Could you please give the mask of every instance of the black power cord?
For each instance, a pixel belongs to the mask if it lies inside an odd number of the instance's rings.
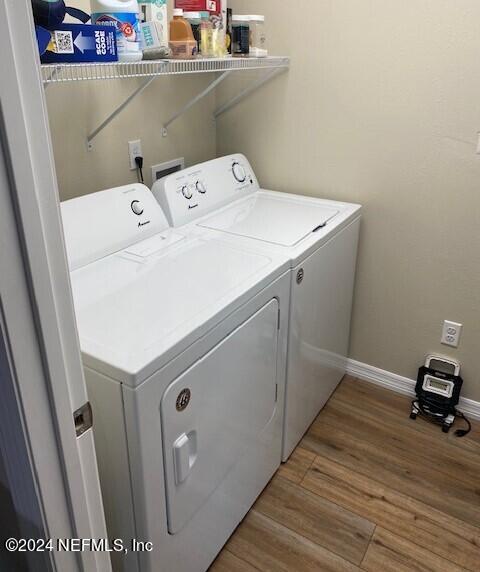
[[[463,413],[458,411],[459,410],[455,410],[455,414],[462,419],[467,423],[467,429],[459,430],[455,430],[455,435],[458,437],[463,437],[469,433],[471,433],[470,432],[472,428],[471,422],[469,420]]]
[[[139,182],[144,183],[143,170],[143,164],[144,160],[142,156],[139,156],[135,157],[135,162],[137,166],[137,173],[139,181]]]
[[[430,411],[422,405],[419,400],[412,400],[412,407],[414,407],[418,410],[420,414],[434,423],[439,425],[443,425],[443,421],[446,416],[450,413],[450,408],[436,414]],[[472,428],[471,423],[467,417],[463,413],[459,411],[455,408],[451,411],[455,416],[460,418],[464,420],[467,424],[467,429],[457,429],[454,434],[458,437],[462,437],[466,436],[470,432]]]

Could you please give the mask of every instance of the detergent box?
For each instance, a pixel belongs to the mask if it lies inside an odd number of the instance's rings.
[[[142,21],[147,22],[159,22],[168,29],[167,2],[167,0],[146,0],[139,2],[139,4],[142,20]],[[168,38],[167,41],[168,44]]]
[[[168,48],[169,36],[169,25],[167,13],[167,0],[152,0],[149,2],[143,2],[139,3],[142,21],[140,24],[140,28],[143,45],[144,50],[155,48],[164,47]]]
[[[63,24],[56,26],[55,30],[48,31],[41,28],[43,34],[50,33],[50,41],[44,50],[45,43],[41,44],[38,29],[37,33],[42,63],[52,63],[113,62],[118,61],[116,38],[116,31],[112,27],[82,24]]]
[[[207,11],[211,14],[221,15],[222,11],[222,0],[175,0],[175,8],[180,8],[184,10],[184,12],[198,12]]]

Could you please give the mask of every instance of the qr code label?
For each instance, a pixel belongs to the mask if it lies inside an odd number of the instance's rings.
[[[75,51],[73,41],[73,36],[71,31],[55,31],[55,41],[57,48],[57,54],[74,54]]]

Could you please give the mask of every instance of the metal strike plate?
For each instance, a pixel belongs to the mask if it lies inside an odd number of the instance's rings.
[[[88,402],[76,411],[73,413],[76,435],[78,438],[87,431],[93,427],[93,415],[92,408],[90,402]]]

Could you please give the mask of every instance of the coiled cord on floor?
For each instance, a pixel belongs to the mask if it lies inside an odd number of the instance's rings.
[[[457,429],[454,434],[458,437],[463,437],[467,435],[471,431],[472,427],[471,423],[467,417],[460,411],[455,408],[446,407],[443,411],[441,409],[437,414],[427,410],[418,400],[412,400],[412,406],[418,410],[420,414],[427,418],[434,423],[438,425],[444,425],[443,421],[450,413],[464,420],[467,424],[467,429]],[[438,409],[438,406],[435,407]]]

